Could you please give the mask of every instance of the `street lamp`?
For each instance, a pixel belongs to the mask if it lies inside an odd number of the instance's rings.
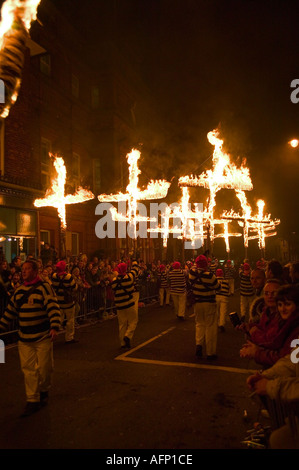
[[[293,139],[287,143],[289,144],[289,145],[294,148],[297,148],[299,144],[299,140],[297,139]]]

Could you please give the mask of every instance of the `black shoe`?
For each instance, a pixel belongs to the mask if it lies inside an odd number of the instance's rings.
[[[186,319],[184,318],[186,317],[177,315],[177,319],[181,321],[184,321]]]
[[[21,417],[26,417],[31,415],[37,412],[41,409],[41,406],[39,402],[27,402],[24,412],[21,415]]]
[[[225,332],[225,327],[223,326],[219,326],[219,331],[221,332]]]
[[[69,341],[65,341],[65,344],[72,344],[80,342],[79,341],[75,339],[73,339]]]
[[[196,347],[196,351],[195,353],[196,357],[202,357],[202,347],[201,345],[197,345]]]
[[[43,406],[47,405],[49,398],[49,393],[47,392],[40,392],[40,402],[41,406]]]
[[[128,337],[124,336],[123,340],[124,340],[125,344],[124,348],[125,347],[129,349],[131,348],[130,339]]]
[[[211,355],[207,355],[207,360],[216,360],[218,356],[215,354]]]

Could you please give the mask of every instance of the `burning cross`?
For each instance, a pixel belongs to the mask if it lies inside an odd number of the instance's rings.
[[[138,201],[141,200],[158,199],[165,198],[171,183],[164,180],[150,181],[150,182],[145,190],[140,190],[138,187],[138,177],[141,172],[138,167],[138,161],[140,157],[140,152],[134,148],[127,156],[127,160],[129,165],[129,183],[127,186],[127,192],[125,193],[112,194],[108,195],[103,194],[98,196],[99,202],[107,202],[128,201],[128,208],[126,216],[117,213],[116,209],[112,211],[113,220],[121,220],[129,222],[129,227],[134,239],[137,237],[137,222],[145,220],[151,221],[149,218],[143,219],[145,218],[137,214]]]
[[[203,214],[199,204],[195,204],[195,208],[194,212],[190,207],[189,198],[190,200],[189,189],[186,187],[182,187],[182,196],[179,205],[167,206],[164,214],[160,215],[163,222],[160,227],[152,228],[148,229],[148,232],[162,233],[163,242],[163,246],[167,248],[167,239],[170,233],[179,234],[178,239],[191,240],[191,248],[196,249],[201,247],[205,237],[203,229]],[[180,219],[181,223],[181,227],[175,226],[169,227],[170,218],[175,219]]]
[[[271,220],[270,215],[264,215],[265,202],[261,199],[257,201],[258,212],[256,215],[252,215],[252,209],[246,198],[244,191],[236,191],[236,195],[240,201],[242,209],[242,215],[238,214],[233,211],[223,213],[221,217],[225,220],[236,220],[244,225],[243,226],[244,245],[247,249],[249,240],[258,239],[259,247],[262,251],[265,247],[265,237],[274,236],[278,233],[272,230],[281,222],[277,219]],[[254,235],[249,236],[249,231],[254,229],[257,233]],[[270,233],[266,232],[273,231]]]
[[[74,204],[84,202],[93,199],[94,197],[93,193],[80,187],[77,190],[75,194],[71,195],[65,195],[66,171],[64,160],[60,157],[55,156],[54,165],[57,173],[57,177],[52,181],[52,187],[48,189],[44,198],[35,200],[33,204],[37,207],[47,207],[47,206],[56,208],[58,211],[58,215],[60,219],[61,229],[65,230],[67,225],[66,222],[66,204]],[[52,155],[49,156],[53,157]]]
[[[214,146],[213,159],[213,166],[212,170],[208,170],[197,177],[191,176],[184,176],[179,179],[179,186],[194,186],[208,188],[210,193],[207,208],[205,212],[210,229],[210,238],[212,241],[215,237],[214,228],[214,209],[216,205],[216,193],[222,188],[238,190],[251,190],[253,187],[249,173],[249,169],[244,166],[237,168],[234,164],[230,162],[230,157],[222,151],[223,141],[218,138],[218,130],[210,131],[207,136],[210,143]]]

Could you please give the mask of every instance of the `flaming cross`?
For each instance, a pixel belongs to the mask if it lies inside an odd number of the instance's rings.
[[[138,201],[141,200],[158,199],[165,198],[171,183],[164,180],[159,180],[153,181],[152,179],[145,190],[139,190],[138,185],[139,175],[141,172],[138,167],[138,161],[141,155],[139,151],[133,148],[132,151],[127,155],[127,159],[129,166],[129,183],[126,188],[127,192],[125,193],[112,194],[108,195],[103,194],[98,196],[99,202],[109,202],[128,201],[128,208],[126,216],[117,213],[116,209],[111,209],[113,220],[121,220],[129,222],[130,229],[133,233],[133,237],[136,241],[137,235],[137,222],[147,220],[145,221],[150,221],[151,219],[137,215],[137,209]]]
[[[226,250],[227,253],[230,253],[230,249],[229,238],[232,237],[238,237],[242,236],[242,233],[233,233],[229,232],[229,221],[227,220],[215,220],[214,223],[217,224],[222,224],[223,226],[224,232],[220,234],[214,235],[215,238],[224,238],[225,242]]]
[[[255,215],[252,214],[252,209],[246,198],[244,191],[236,191],[236,195],[240,201],[242,209],[242,214],[235,213],[233,210],[229,212],[224,212],[221,217],[225,220],[235,220],[242,224],[243,228],[244,245],[247,250],[249,240],[258,239],[258,245],[262,251],[265,247],[265,237],[274,236],[278,233],[272,230],[281,222],[278,219],[272,220],[269,214],[265,215],[264,212],[265,202],[261,199],[257,201],[258,213]],[[250,230],[255,230],[257,234],[249,236]]]
[[[171,208],[167,206],[165,213],[160,216],[163,221],[160,227],[148,229],[148,232],[156,232],[162,234],[163,242],[163,246],[167,248],[167,239],[170,233],[179,234],[178,239],[191,240],[192,247],[198,248],[196,242],[199,241],[201,246],[205,237],[203,229],[203,213],[196,203],[194,211],[190,208],[190,204],[189,202],[190,198],[189,189],[186,187],[182,187],[182,197],[178,206]],[[172,219],[181,219],[181,227],[175,226],[170,227],[169,219]]]
[[[208,199],[206,212],[207,222],[210,228],[210,239],[212,242],[215,237],[214,226],[214,209],[216,205],[216,195],[219,190],[223,188],[238,190],[252,190],[253,187],[249,173],[249,169],[244,166],[237,168],[234,164],[230,162],[230,157],[222,151],[223,140],[218,138],[218,130],[215,130],[208,133],[207,137],[210,143],[214,146],[213,159],[213,166],[212,170],[208,170],[197,177],[193,176],[184,176],[179,179],[179,186],[192,186],[203,187],[209,189],[210,194]]]
[[[56,208],[60,219],[61,229],[65,230],[67,226],[66,219],[66,204],[74,204],[84,202],[93,199],[94,197],[93,193],[80,187],[77,190],[75,194],[71,195],[65,195],[66,173],[66,169],[63,158],[55,156],[54,162],[54,166],[57,172],[57,176],[52,182],[52,187],[48,189],[44,198],[35,200],[33,204],[37,207],[47,207],[47,206]],[[50,157],[54,157],[51,154]]]

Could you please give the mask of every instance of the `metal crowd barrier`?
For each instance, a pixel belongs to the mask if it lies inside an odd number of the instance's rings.
[[[110,315],[116,314],[112,291],[110,286],[104,286],[99,285],[88,288],[84,288],[78,292],[77,300],[75,306],[75,316],[76,324],[79,324],[89,320],[97,320],[104,319]],[[139,302],[146,304],[158,299],[159,290],[156,278],[148,278],[139,280],[137,287],[140,293]],[[9,330],[0,334],[0,339],[2,338],[6,344],[14,342],[17,340],[17,334],[18,326],[17,321],[13,321],[10,325]],[[8,302],[8,298],[0,300],[0,317],[2,316]]]

